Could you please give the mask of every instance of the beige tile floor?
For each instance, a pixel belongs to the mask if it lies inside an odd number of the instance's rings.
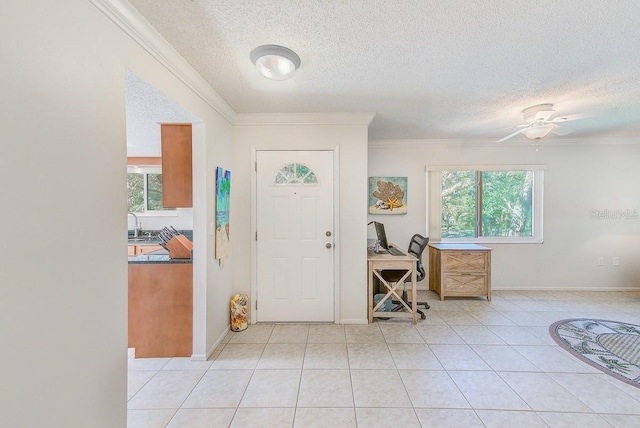
[[[495,291],[491,302],[481,299],[448,299],[442,303],[431,292],[420,292],[420,299],[431,303],[427,318],[416,325],[400,320],[377,321],[369,325],[263,324],[251,325],[245,332],[229,333],[208,362],[192,362],[189,358],[135,359],[130,349],[128,388],[128,428],[183,427],[466,427],[640,427],[640,389],[621,382],[579,361],[557,346],[548,334],[548,326],[558,319],[590,317],[640,324],[640,292],[607,292]]]

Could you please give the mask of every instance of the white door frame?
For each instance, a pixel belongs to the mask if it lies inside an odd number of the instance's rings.
[[[340,285],[339,278],[340,266],[339,262],[340,258],[340,249],[339,199],[339,146],[309,146],[305,145],[295,146],[270,146],[265,147],[257,146],[251,146],[251,263],[250,314],[250,323],[254,325],[257,321],[256,312],[257,278],[257,243],[256,239],[257,225],[257,174],[256,170],[257,156],[258,151],[333,151],[333,162],[334,178],[333,182],[334,232],[334,324],[340,324]]]

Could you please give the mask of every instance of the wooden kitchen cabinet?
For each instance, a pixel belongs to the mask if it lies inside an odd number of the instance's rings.
[[[162,246],[155,244],[141,244],[143,245],[137,244],[139,245],[128,245],[128,256],[136,256],[144,254],[162,249]]]
[[[191,124],[161,124],[162,170],[163,206],[167,208],[189,207],[193,207],[192,174],[192,128]]]
[[[152,244],[150,245],[137,245],[137,254],[135,255],[139,255],[144,254],[162,249],[162,246],[156,244]]]
[[[429,288],[439,294],[441,302],[447,296],[463,296],[467,297],[486,296],[489,301],[491,300],[491,248],[473,244],[429,244]]]
[[[128,271],[128,346],[135,349],[135,358],[154,357],[187,357],[193,354],[193,271],[191,263],[165,263],[135,264],[129,263]]]

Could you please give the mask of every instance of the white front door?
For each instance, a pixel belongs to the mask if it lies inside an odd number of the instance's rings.
[[[257,235],[257,275],[256,318],[258,322],[330,322],[334,320],[334,266],[333,151],[257,151],[256,215]]]

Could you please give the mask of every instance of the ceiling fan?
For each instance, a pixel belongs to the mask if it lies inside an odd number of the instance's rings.
[[[523,109],[524,124],[518,126],[519,130],[497,141],[498,142],[503,142],[519,134],[523,134],[530,139],[540,139],[545,137],[551,132],[558,135],[566,135],[572,131],[568,129],[561,129],[557,124],[571,119],[565,116],[551,119],[551,116],[556,112],[553,108],[553,104],[541,104]]]

